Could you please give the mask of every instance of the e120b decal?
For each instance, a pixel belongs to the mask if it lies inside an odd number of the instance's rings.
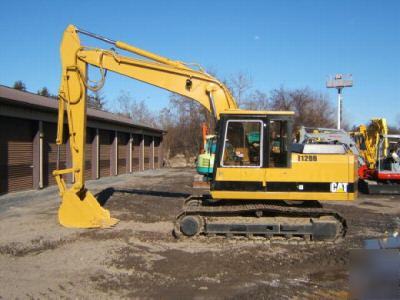
[[[314,162],[318,161],[318,159],[316,155],[298,155],[298,159],[299,163],[301,161]]]

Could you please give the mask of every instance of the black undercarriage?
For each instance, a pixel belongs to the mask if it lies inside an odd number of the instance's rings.
[[[233,237],[239,236],[248,238],[261,237],[268,239],[298,239],[308,241],[319,241],[334,242],[339,240],[345,236],[347,227],[345,221],[337,212],[323,208],[317,201],[306,201],[292,205],[289,201],[253,201],[245,200],[219,201],[215,202],[207,196],[190,196],[186,200],[182,210],[177,217],[174,232],[177,237],[193,237],[201,235]]]

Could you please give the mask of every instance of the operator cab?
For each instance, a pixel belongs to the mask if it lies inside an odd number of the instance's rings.
[[[290,167],[292,131],[292,114],[262,115],[222,115],[220,122],[219,133],[220,136],[218,146],[218,157],[216,163],[218,167],[239,168],[286,168]]]
[[[399,157],[400,153],[400,135],[385,135],[380,137],[378,144],[377,159],[377,166],[376,170],[378,179],[383,180],[391,180],[398,181],[400,178],[400,161]]]

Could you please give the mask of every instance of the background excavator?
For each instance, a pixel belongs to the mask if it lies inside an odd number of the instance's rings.
[[[213,170],[215,160],[216,144],[216,134],[209,134],[209,127],[204,122],[202,125],[202,145],[198,155],[197,155],[195,163],[196,163],[196,169],[197,173],[194,177],[193,188],[204,188],[209,189],[210,185],[210,181],[212,180]]]
[[[209,130],[207,125],[204,122],[202,125],[202,146],[199,154],[196,159],[196,170],[198,174],[202,175],[208,179],[212,177],[215,157],[216,147],[216,136],[213,134],[209,134]]]
[[[86,124],[86,89],[99,90],[104,84],[107,71],[111,71],[161,88],[184,96],[203,105],[216,119],[216,140],[215,159],[209,195],[189,197],[175,220],[175,236],[218,235],[262,236],[327,241],[334,241],[343,237],[346,232],[346,221],[336,212],[322,207],[319,201],[351,201],[357,197],[357,169],[354,155],[348,153],[342,145],[308,145],[292,144],[293,111],[251,111],[239,109],[229,90],[222,83],[199,67],[168,59],[122,42],[105,38],[70,25],[64,33],[61,45],[62,74],[59,95],[59,113],[57,143],[61,144],[65,110],[67,115],[72,159],[72,168],[54,171],[62,200],[58,213],[60,223],[65,226],[87,228],[112,226],[118,221],[110,216],[109,212],[100,206],[93,195],[85,188],[84,163]],[[84,34],[110,44],[116,49],[127,51],[137,56],[124,56],[114,51],[84,46],[80,44],[79,34]],[[101,79],[95,86],[89,86],[88,65],[99,68]],[[68,187],[63,178],[66,173],[73,173],[75,181]]]
[[[393,158],[393,152],[400,155],[400,135],[390,134],[388,132],[387,120],[383,118],[375,118],[367,125],[361,125],[354,131],[350,133],[354,140],[361,155],[364,158],[365,164],[359,168],[360,186],[361,190],[371,194],[400,194],[400,161]]]

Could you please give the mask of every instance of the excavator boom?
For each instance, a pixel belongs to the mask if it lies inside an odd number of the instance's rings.
[[[104,85],[107,70],[174,92],[198,102],[214,115],[217,120],[222,112],[237,109],[236,103],[229,91],[222,83],[201,69],[196,70],[181,62],[172,60],[141,49],[120,41],[115,41],[69,25],[64,33],[60,49],[62,65],[62,75],[59,93],[59,116],[58,121],[57,144],[61,144],[63,140],[64,115],[66,110],[70,139],[70,143],[73,166],[69,169],[53,171],[63,200],[59,212],[60,223],[68,227],[104,227],[114,225],[116,220],[111,218],[108,211],[100,207],[93,195],[85,189],[84,166],[85,159],[86,123],[86,98],[87,89],[98,90]],[[141,58],[122,56],[114,50],[107,50],[80,45],[79,33],[84,34],[111,44],[117,48],[130,52]],[[86,66],[91,65],[100,69],[101,80],[91,86]],[[68,189],[63,177],[67,173],[73,173],[74,184]]]

